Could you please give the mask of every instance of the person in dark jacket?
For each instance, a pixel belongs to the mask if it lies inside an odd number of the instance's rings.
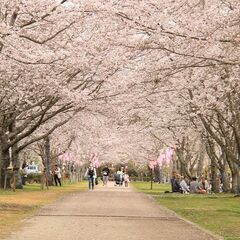
[[[95,179],[97,178],[96,168],[92,165],[94,164],[90,164],[90,166],[86,169],[85,176],[86,177],[88,178],[89,186],[89,190],[93,190],[94,188],[95,183]]]
[[[178,178],[178,174],[175,172],[173,172],[172,175],[171,182],[172,192],[180,192],[181,190],[180,182],[180,178]]]

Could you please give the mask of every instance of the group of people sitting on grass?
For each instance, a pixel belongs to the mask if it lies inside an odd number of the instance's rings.
[[[192,177],[190,181],[185,178],[186,177],[179,175],[181,174],[173,173],[173,175],[171,181],[172,188],[172,192],[187,193],[196,193],[205,194],[210,192],[210,186],[205,176],[202,176],[200,181],[198,182],[196,177]]]

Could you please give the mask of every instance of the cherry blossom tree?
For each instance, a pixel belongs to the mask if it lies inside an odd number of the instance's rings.
[[[184,174],[191,175],[190,170],[195,160],[202,158],[203,147],[200,143],[193,147],[195,137],[200,135],[211,161],[218,161],[215,167],[220,167],[218,157],[225,158],[224,162],[230,167],[233,178],[234,192],[239,191],[240,182],[239,173],[239,89],[239,28],[240,4],[238,0],[184,0],[178,1],[134,0],[118,1],[72,0],[50,1],[0,0],[0,19],[1,88],[0,93],[1,170],[9,166],[9,151],[18,152],[58,130],[68,138],[71,134],[63,133],[74,129],[75,136],[73,151],[81,155],[89,156],[93,153],[98,154],[99,160],[124,161],[128,158],[146,164],[148,155],[159,156],[159,152],[165,147],[189,143],[187,148],[179,148],[177,156],[182,165],[187,164]],[[61,142],[57,137],[52,137]]]

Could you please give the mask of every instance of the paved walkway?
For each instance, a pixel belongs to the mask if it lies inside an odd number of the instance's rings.
[[[25,220],[24,227],[21,231],[14,233],[10,236],[9,240],[46,240],[50,239],[63,240],[129,240],[202,240],[217,239],[212,236],[200,230],[195,226],[180,219],[174,214],[161,207],[147,196],[143,194],[134,192],[132,188],[115,187],[110,183],[108,187],[99,186],[93,191],[75,193],[67,196],[55,203],[42,208],[37,215],[29,219]]]

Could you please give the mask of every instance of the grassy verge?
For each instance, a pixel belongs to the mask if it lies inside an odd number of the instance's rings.
[[[139,191],[152,195],[156,200],[160,204],[172,210],[181,216],[199,225],[204,228],[223,236],[225,240],[240,240],[240,198],[235,197],[231,194],[217,194],[205,195],[191,194],[187,195],[179,194],[167,193],[163,193],[166,191],[170,191],[170,186],[162,184],[153,184],[153,190],[150,190],[150,183],[142,182],[135,182],[131,184]]]
[[[66,184],[61,187],[57,187],[53,186],[48,190],[44,189],[42,191],[39,184],[31,184],[27,185],[21,190],[16,190],[16,192],[10,191],[12,190],[6,191],[0,190],[0,239],[2,239],[8,235],[12,230],[17,228],[21,226],[21,220],[25,218],[34,214],[40,207],[52,202],[65,195],[69,193],[79,191],[83,191],[87,189],[87,184],[84,182],[76,184]]]

